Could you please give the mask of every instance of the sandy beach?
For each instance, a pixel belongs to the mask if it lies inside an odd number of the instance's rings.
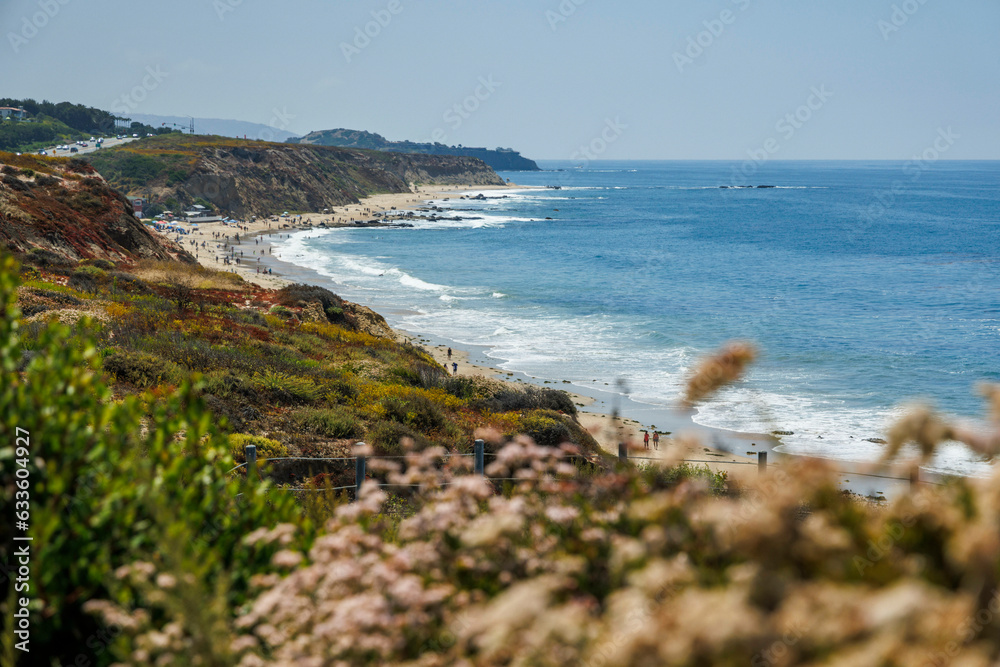
[[[165,233],[197,258],[200,264],[209,268],[237,273],[247,280],[270,289],[276,289],[293,282],[276,274],[263,273],[268,260],[276,259],[266,237],[273,234],[279,235],[320,227],[354,227],[359,222],[371,224],[384,215],[391,219],[423,205],[430,200],[453,199],[476,189],[471,186],[419,186],[415,192],[379,194],[367,198],[360,203],[339,207],[320,213],[307,213],[282,217],[282,211],[265,218],[231,224],[220,222],[200,223],[187,234]],[[519,186],[487,186],[480,189],[497,190],[518,187]],[[227,254],[231,262],[226,263]]]
[[[308,282],[322,285],[327,281],[307,269],[282,262],[274,252],[268,237],[320,227],[354,227],[358,221],[371,225],[382,215],[404,218],[406,211],[422,207],[432,200],[457,198],[477,190],[503,190],[505,186],[423,186],[415,192],[374,195],[357,204],[339,207],[323,212],[282,217],[278,215],[239,224],[203,223],[186,235],[169,235],[193,254],[204,267],[238,273],[248,281],[270,289],[277,289],[296,282]],[[578,420],[595,438],[605,451],[617,455],[619,442],[627,443],[630,457],[655,459],[676,456],[677,438],[688,444],[683,458],[717,471],[724,470],[733,478],[757,474],[758,452],[768,452],[771,465],[782,458],[773,448],[780,443],[769,435],[732,432],[700,426],[681,410],[632,406],[633,410],[621,409],[605,396],[591,396],[569,392],[579,409]],[[434,341],[417,333],[397,330],[397,339],[425,347],[448,371],[456,362],[458,374],[489,377],[513,383],[528,382],[543,386],[559,386],[558,378],[535,378],[494,368],[480,357],[473,360],[473,352],[458,347],[450,341]],[[886,493],[891,485],[854,476],[843,480],[844,487],[863,495]],[[661,432],[660,450],[644,448],[643,431]],[[449,345],[453,352],[451,360],[447,355]],[[613,412],[624,415],[613,419]],[[521,188],[512,184],[505,188]]]

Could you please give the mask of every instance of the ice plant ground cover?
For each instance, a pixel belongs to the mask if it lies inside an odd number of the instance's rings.
[[[285,409],[370,410],[359,425],[411,419],[410,429],[426,438],[403,438],[402,458],[381,463],[387,482],[418,485],[410,495],[390,497],[371,483],[354,504],[330,495],[323,514],[264,483],[252,485],[224,473],[233,463],[230,438],[217,427],[181,356],[172,364],[139,358],[120,368],[148,381],[147,391],[129,395],[102,370],[105,334],[51,323],[26,324],[16,307],[18,267],[6,258],[0,272],[0,411],[5,432],[24,427],[40,445],[32,464],[37,583],[30,606],[40,648],[65,662],[82,654],[96,664],[173,665],[654,665],[669,664],[742,665],[993,665],[1000,653],[1000,475],[923,486],[885,506],[868,505],[838,491],[836,474],[819,460],[795,460],[757,480],[720,487],[704,476],[670,476],[624,466],[581,470],[570,456],[580,448],[507,435],[508,421],[481,413],[496,452],[487,474],[520,480],[499,488],[470,474],[464,459],[445,459],[448,448],[427,438],[449,438],[448,424],[473,422],[470,404],[452,404],[429,387],[405,410],[397,410],[398,388],[330,400],[337,386],[363,386],[357,376],[295,374],[295,368],[313,367],[287,345],[278,370],[248,368],[240,372],[282,372],[314,383],[287,382],[276,396]],[[946,436],[964,438],[980,453],[996,454],[997,435],[965,435],[926,411],[909,417],[890,433],[890,452],[911,441],[927,456]],[[230,336],[210,320],[215,305],[179,307],[178,321],[167,324],[178,347],[207,359],[222,352],[192,344],[199,336]],[[299,347],[346,345],[351,354],[326,364],[358,362],[368,342],[345,330],[343,340],[298,338]],[[745,358],[730,349],[702,366],[707,378],[692,385],[712,390],[717,376],[739,376],[740,368],[719,369]],[[5,507],[16,488],[2,448]],[[266,320],[254,326],[274,336],[286,325]],[[300,422],[340,425],[334,417],[309,415]],[[1000,417],[997,391],[987,391],[994,421]],[[96,650],[87,639],[100,633],[113,639]],[[89,306],[95,292],[67,294]],[[12,647],[4,645],[4,664],[14,664]],[[154,339],[137,317],[130,326]],[[682,452],[661,464],[672,469]],[[13,607],[4,596],[6,623]],[[392,376],[378,370],[367,381]]]

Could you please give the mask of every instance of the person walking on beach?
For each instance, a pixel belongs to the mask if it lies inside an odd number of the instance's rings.
[[[658,450],[660,435],[658,431],[654,431],[653,437],[653,441],[654,449]]]
[[[447,350],[447,356],[449,360],[452,358],[452,349],[449,347]]]
[[[645,449],[649,449],[649,443],[650,439],[649,432],[645,430],[644,435],[644,443]]]
[[[453,373],[453,374],[457,375],[457,370],[458,366],[457,363],[452,363]]]

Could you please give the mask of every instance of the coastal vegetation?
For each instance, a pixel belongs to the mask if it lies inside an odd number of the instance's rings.
[[[676,441],[658,464],[633,469],[602,457],[574,421],[564,395],[539,389],[518,393],[507,385],[448,376],[423,350],[378,335],[351,305],[312,286],[269,292],[226,275],[173,263],[57,263],[31,252],[0,265],[0,409],[6,433],[30,433],[29,453],[0,446],[4,502],[14,497],[16,457],[25,458],[32,482],[32,650],[67,665],[82,655],[92,664],[234,665],[335,664],[757,664],[993,664],[1000,655],[1000,499],[995,480],[953,479],[942,486],[924,485],[889,504],[872,506],[839,491],[836,474],[820,460],[791,461],[761,479],[735,482],[680,463],[684,448]],[[370,444],[371,478],[396,487],[368,483],[357,500],[333,489],[350,483],[353,467],[280,467],[283,455],[343,457],[360,437]],[[889,453],[913,441],[928,455],[943,438],[960,436],[935,415],[920,413],[890,431]],[[732,378],[753,358],[747,348],[731,347],[704,365],[688,386],[692,402]],[[466,453],[476,433],[488,440],[486,479],[472,474]],[[247,443],[260,451],[262,479],[234,470]],[[4,522],[0,557],[10,562],[13,524]],[[5,628],[4,664],[19,657]],[[1000,421],[1000,391],[989,391],[994,417]],[[970,443],[987,455],[1000,437]],[[84,290],[69,284],[76,274],[94,279]],[[5,597],[5,619],[17,602]]]

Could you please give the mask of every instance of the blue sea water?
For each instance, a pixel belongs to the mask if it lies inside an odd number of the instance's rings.
[[[332,279],[342,296],[372,306],[400,328],[486,348],[495,366],[537,377],[569,381],[581,388],[606,390],[624,377],[634,401],[666,408],[675,405],[687,374],[701,356],[731,339],[752,339],[764,353],[745,380],[699,408],[694,421],[707,426],[750,432],[791,431],[780,450],[855,461],[878,459],[882,447],[865,439],[879,437],[907,403],[919,398],[962,420],[983,415],[975,384],[1000,379],[1000,162],[773,162],[742,172],[740,162],[609,162],[578,168],[569,163],[542,162],[543,172],[500,174],[522,185],[560,188],[483,192],[491,199],[435,202],[461,221],[417,221],[413,229],[341,229],[298,233],[275,248],[284,260],[309,267]],[[986,469],[957,446],[947,448],[931,467],[943,471],[980,475]],[[725,188],[720,185],[771,185],[775,188]]]

